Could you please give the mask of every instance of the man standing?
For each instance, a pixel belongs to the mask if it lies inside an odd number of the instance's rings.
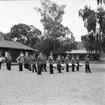
[[[68,53],[65,59],[66,65],[66,72],[69,72],[69,64],[68,66],[69,60],[69,56]]]
[[[16,58],[18,59],[16,59],[19,65],[19,71],[23,71],[23,67],[24,57],[23,53],[21,52],[19,56]]]
[[[8,70],[11,70],[11,64],[12,58],[9,52],[8,53],[6,59],[6,65]]]
[[[57,68],[59,73],[61,73],[61,58],[60,54],[57,58]]]
[[[50,71],[50,74],[53,74],[53,53],[51,51],[49,58],[48,57]]]
[[[40,52],[38,57],[37,58],[38,71],[37,74],[40,75],[41,75],[41,72],[43,68],[43,61],[44,59],[42,53]]]
[[[86,73],[92,73],[90,70],[89,62],[89,58],[87,54],[85,58],[85,67]]]
[[[44,57],[43,68],[45,71],[46,72],[47,72],[46,68],[47,62],[47,58],[45,54]]]
[[[79,71],[79,56],[77,55],[76,59],[77,67],[77,71]]]
[[[33,73],[35,69],[35,72],[37,72],[36,63],[35,53],[34,55],[33,53],[32,60],[32,69]]]
[[[72,72],[75,72],[75,60],[73,55],[71,60],[72,66]]]

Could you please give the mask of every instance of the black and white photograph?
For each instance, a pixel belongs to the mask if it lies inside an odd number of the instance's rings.
[[[0,0],[0,105],[105,105],[105,0]]]

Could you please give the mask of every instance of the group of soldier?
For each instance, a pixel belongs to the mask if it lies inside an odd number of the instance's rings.
[[[48,60],[45,54],[44,56],[41,52],[40,52],[38,56],[36,58],[35,54],[30,55],[30,56],[22,54],[24,53],[19,53],[21,54],[17,57],[17,61],[19,65],[19,71],[23,71],[23,66],[24,64],[24,68],[30,70],[28,71],[37,72],[38,75],[41,75],[43,71],[47,72],[48,71],[47,66],[47,60],[49,64],[49,70],[50,74],[54,74],[54,69],[56,68],[60,74],[62,72],[62,68],[64,71],[64,64],[66,64],[66,72],[69,72],[69,67],[73,68],[72,69],[72,72],[75,72],[75,67],[77,72],[78,70],[79,72],[80,62],[78,54],[76,58],[75,59],[73,55],[70,61],[68,53],[67,55],[64,59],[64,56],[58,55],[56,59],[57,60],[54,60],[53,55],[53,54],[51,51],[49,58],[48,56]],[[87,74],[88,72],[91,73],[89,63],[89,59],[88,55],[86,55],[85,60],[85,69]]]
[[[19,71],[23,71],[23,67],[28,70],[33,72],[37,72],[38,75],[41,75],[43,71],[47,72],[48,70],[47,65],[47,61],[49,65],[49,70],[50,74],[53,74],[54,72],[55,67],[57,69],[59,73],[61,73],[65,66],[63,65],[66,65],[66,72],[70,72],[69,71],[70,66],[72,68],[72,72],[75,72],[75,67],[77,72],[78,70],[79,72],[79,67],[81,66],[80,63],[79,57],[77,54],[76,59],[73,55],[71,59],[70,58],[68,54],[67,55],[66,57],[59,55],[57,56],[56,60],[54,60],[52,51],[47,59],[47,57],[48,56],[44,55],[40,52],[38,56],[36,58],[35,54],[27,55],[25,55],[21,52],[17,58],[16,60],[18,63],[19,67]],[[11,70],[11,66],[12,58],[10,53],[8,52],[7,56],[5,57],[0,57],[0,70],[1,68],[1,63],[6,62],[6,66],[8,70]],[[85,60],[85,69],[86,73],[91,73],[90,67],[89,64],[89,55],[86,55]]]
[[[0,56],[0,70],[1,68],[1,64],[5,62],[6,62],[6,66],[7,70],[11,70],[11,66],[12,58],[10,52],[8,52],[6,57],[4,57]]]

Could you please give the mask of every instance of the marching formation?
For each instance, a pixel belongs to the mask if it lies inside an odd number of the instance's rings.
[[[58,73],[62,73],[62,70],[66,69],[66,72],[69,72],[69,69],[71,66],[72,72],[78,71],[80,70],[80,66],[82,66],[81,62],[80,64],[79,56],[77,54],[76,59],[73,55],[71,59],[70,58],[68,54],[67,55],[66,57],[59,55],[57,56],[56,60],[54,60],[52,51],[47,59],[47,57],[48,56],[44,55],[40,52],[38,56],[36,58],[35,54],[27,55],[25,55],[21,52],[17,58],[16,60],[19,66],[19,71],[23,71],[23,67],[24,68],[30,71],[35,72],[39,75],[43,74],[41,73],[45,71],[46,72],[48,72],[48,67],[49,67],[49,70],[50,74],[54,74],[54,72],[55,68],[58,72]],[[11,66],[12,58],[9,52],[8,51],[7,57],[0,57],[0,70],[1,68],[1,63],[6,62],[6,66],[8,70],[11,70]],[[85,67],[86,73],[91,73],[90,67],[89,64],[89,57],[90,56],[86,55],[85,60]],[[49,64],[49,65],[47,68],[47,64]]]

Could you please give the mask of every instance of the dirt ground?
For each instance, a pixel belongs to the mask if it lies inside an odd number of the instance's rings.
[[[89,65],[91,66],[92,73],[85,73],[84,66],[80,67],[80,71],[72,72],[70,67],[70,72],[66,73],[64,69],[60,75],[55,69],[54,74],[49,74],[49,72],[42,72],[42,75],[38,75],[35,73],[30,72],[32,71],[24,70],[23,72],[19,72],[18,70],[18,66],[12,66],[12,70],[10,71],[6,70],[6,66],[2,66],[2,68],[0,71],[0,105],[105,105],[105,64],[93,64]]]

